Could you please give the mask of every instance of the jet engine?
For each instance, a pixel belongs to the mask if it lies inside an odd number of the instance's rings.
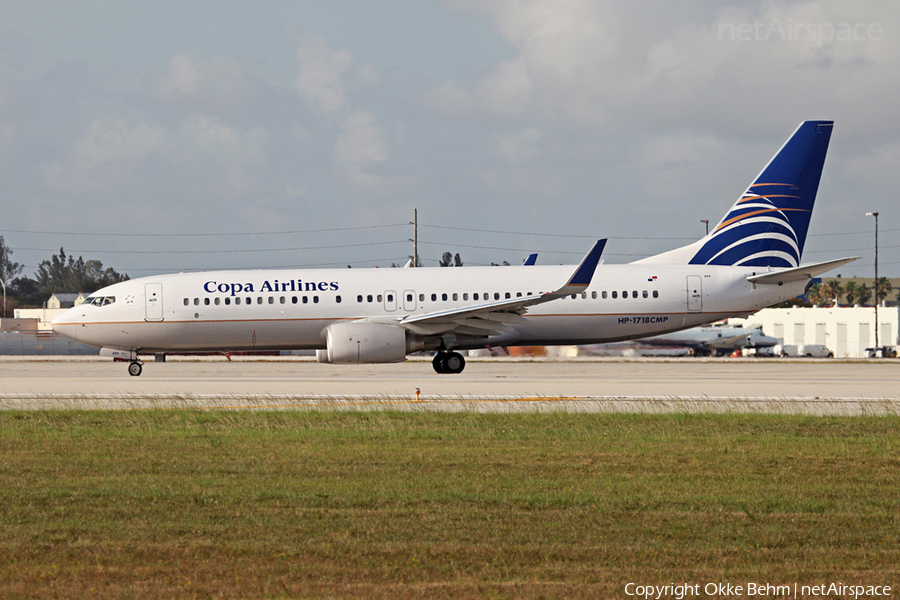
[[[326,329],[327,341],[327,350],[317,350],[317,360],[321,363],[354,364],[369,363],[386,363],[403,361],[408,353],[420,348],[414,348],[414,339],[407,339],[407,329],[394,325],[365,322],[342,322],[331,325]]]

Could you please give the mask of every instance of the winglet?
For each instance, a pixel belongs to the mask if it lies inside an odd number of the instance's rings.
[[[536,264],[537,256],[538,256],[537,252],[529,255],[526,259],[523,264],[523,266],[532,266]]]
[[[607,239],[599,239],[581,262],[569,281],[564,286],[552,293],[554,296],[559,295],[565,295],[583,291],[590,283],[593,277],[594,273],[606,244]]]

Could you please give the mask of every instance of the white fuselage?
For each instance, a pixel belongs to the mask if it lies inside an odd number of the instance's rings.
[[[54,320],[53,329],[67,336],[98,347],[149,352],[183,352],[312,349],[326,348],[326,329],[337,322],[365,320],[392,324],[405,317],[557,290],[571,274],[572,266],[530,266],[526,267],[495,267],[222,271],[146,277],[116,284],[93,293],[92,298],[109,298],[108,303],[84,304],[71,309]],[[628,264],[599,266],[585,292],[529,307],[503,345],[591,344],[625,340],[684,329],[730,316],[753,312],[803,292],[805,281],[776,285],[753,285],[745,277],[764,272],[767,268],[693,265]],[[484,342],[467,341],[456,346],[462,349],[484,346]]]

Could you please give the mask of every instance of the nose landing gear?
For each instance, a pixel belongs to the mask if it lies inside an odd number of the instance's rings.
[[[457,374],[462,372],[465,366],[465,360],[463,356],[457,352],[439,352],[434,358],[432,362],[435,372],[442,374]]]

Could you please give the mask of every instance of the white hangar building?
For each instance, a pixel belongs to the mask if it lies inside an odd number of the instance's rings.
[[[761,326],[765,334],[779,339],[782,344],[823,344],[831,350],[836,358],[866,358],[865,348],[875,347],[875,307],[843,307],[817,308],[764,309],[745,319],[729,319],[729,324],[742,324],[746,327]],[[879,335],[879,346],[895,346],[900,328],[900,309],[896,306],[878,306]]]

